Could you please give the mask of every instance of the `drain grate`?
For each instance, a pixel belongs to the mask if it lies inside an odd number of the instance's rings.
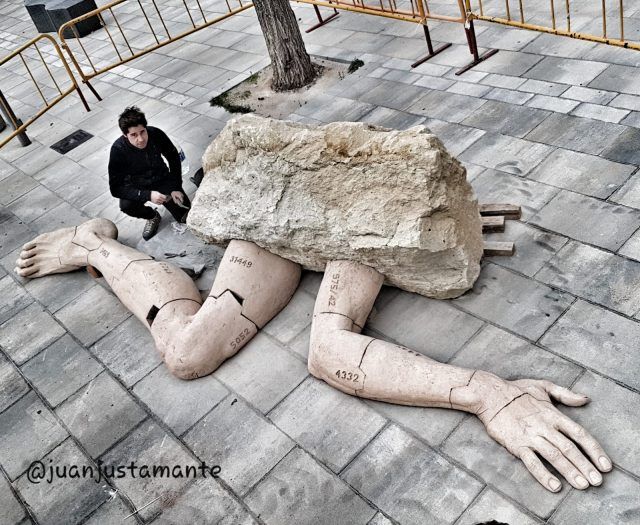
[[[65,154],[88,140],[94,136],[83,130],[78,130],[74,132],[51,146],[51,149],[61,154]]]

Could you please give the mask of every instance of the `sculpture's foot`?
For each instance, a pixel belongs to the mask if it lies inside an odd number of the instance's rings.
[[[117,239],[117,229],[113,223],[105,219],[98,218],[90,220],[78,226],[58,230],[42,234],[24,245],[16,264],[16,273],[22,277],[35,278],[51,274],[69,272],[88,265],[87,260],[89,252],[98,248],[104,238]]]

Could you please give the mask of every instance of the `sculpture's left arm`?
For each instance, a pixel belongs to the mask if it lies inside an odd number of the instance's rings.
[[[491,373],[466,369],[440,363],[406,348],[360,334],[383,280],[383,276],[371,268],[357,263],[341,261],[328,263],[315,306],[309,357],[309,368],[312,374],[344,392],[361,397],[414,406],[452,408],[476,414],[492,437],[520,459],[543,486],[554,492],[561,489],[560,481],[545,468],[537,454],[549,461],[572,486],[581,489],[600,484],[603,479],[598,470],[609,471],[612,463],[599,444],[585,430],[554,407],[550,398],[570,406],[580,406],[589,402],[588,398],[547,381],[533,380],[506,381]]]

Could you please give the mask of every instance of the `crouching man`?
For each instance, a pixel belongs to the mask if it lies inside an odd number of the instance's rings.
[[[178,151],[165,133],[157,128],[148,125],[144,114],[136,106],[126,108],[119,118],[118,123],[123,135],[114,142],[111,148],[108,170],[110,191],[112,195],[120,200],[120,208],[126,215],[147,220],[141,236],[148,241],[157,231],[162,217],[155,208],[145,205],[148,201],[158,205],[164,205],[177,222],[184,223],[191,204],[182,186],[181,165]]]

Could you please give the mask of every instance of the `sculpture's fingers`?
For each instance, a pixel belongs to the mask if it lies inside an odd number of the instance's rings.
[[[23,250],[20,254],[20,258],[23,259],[27,259],[32,257],[36,255],[37,253],[36,247],[28,250]]]
[[[592,485],[600,485],[602,482],[602,476],[589,460],[588,460],[575,444],[559,432],[554,432],[553,434],[545,437],[573,464]]]
[[[36,261],[32,258],[28,259],[20,258],[16,261],[16,266],[20,268],[27,268],[33,266],[35,262]]]
[[[542,438],[535,444],[535,450],[551,464],[572,486],[578,489],[584,489],[589,486],[589,482],[571,462],[563,455],[561,451],[544,438]]]
[[[562,487],[561,482],[546,469],[543,464],[534,452],[530,448],[522,447],[519,453],[519,457],[529,471],[536,479],[539,483],[552,492],[558,492]]]
[[[556,424],[557,428],[574,441],[579,444],[582,449],[589,457],[593,463],[598,467],[600,471],[607,472],[612,469],[612,463],[610,459],[603,449],[593,436],[590,435],[584,428],[567,417],[562,415]]]
[[[585,395],[575,393],[568,389],[555,384],[549,381],[543,381],[544,388],[551,397],[565,405],[576,407],[585,405],[590,401],[589,397]]]
[[[27,251],[32,249],[36,247],[36,243],[35,239],[24,244],[22,248],[23,251]]]
[[[32,276],[39,271],[37,266],[29,266],[31,267],[21,268],[17,267],[15,268],[15,272],[22,277],[28,277]]]

